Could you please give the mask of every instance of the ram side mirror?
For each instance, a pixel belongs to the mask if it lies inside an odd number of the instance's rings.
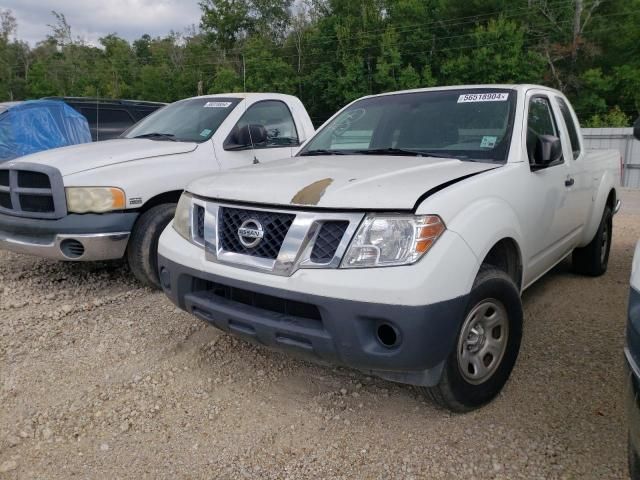
[[[535,162],[532,166],[539,169],[544,168],[559,160],[563,155],[561,142],[559,138],[551,135],[538,135],[536,141],[534,155]]]
[[[267,132],[264,126],[259,124],[249,124],[236,129],[231,133],[224,145],[225,150],[238,150],[249,149],[255,146],[264,144],[267,140]]]
[[[636,139],[640,140],[640,117],[635,121],[634,126],[633,134]]]

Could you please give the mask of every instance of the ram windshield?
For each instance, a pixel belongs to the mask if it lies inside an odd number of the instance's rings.
[[[123,138],[148,138],[154,140],[160,140],[194,142],[202,142],[209,139],[239,102],[239,98],[200,97],[176,102],[154,112],[123,134]]]
[[[473,161],[506,162],[512,132],[517,93],[509,89],[444,90],[396,94],[366,98],[350,105],[322,129],[305,147],[299,155],[353,154],[358,155],[374,154],[442,157]]]

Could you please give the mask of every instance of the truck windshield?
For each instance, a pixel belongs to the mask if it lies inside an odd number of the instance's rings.
[[[163,140],[191,142],[201,142],[207,140],[212,136],[232,110],[237,106],[241,99],[233,98],[208,97],[182,100],[171,104],[149,115],[123,134],[123,138],[146,138],[159,141]]]
[[[317,155],[346,154],[365,155],[370,154],[428,156],[485,161],[506,161],[513,126],[516,97],[515,91],[506,89],[460,89],[394,94],[362,99],[353,103],[317,133],[298,155]]]

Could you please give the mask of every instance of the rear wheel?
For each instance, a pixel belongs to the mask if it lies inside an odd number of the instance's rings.
[[[468,412],[490,402],[501,390],[508,379],[513,368],[519,351],[522,331],[522,310],[519,291],[512,279],[503,271],[487,265],[482,267],[477,277],[469,297],[468,306],[456,340],[455,347],[447,359],[440,382],[434,387],[422,388],[423,392],[434,402],[440,406],[455,412]]]
[[[606,206],[598,229],[592,241],[586,246],[581,248],[575,249],[572,255],[572,263],[574,271],[577,273],[590,276],[599,276],[605,273],[607,269],[612,237],[612,219],[613,215],[610,207]]]
[[[130,268],[137,279],[146,286],[159,289],[160,285],[158,271],[158,241],[162,232],[174,216],[176,203],[158,205],[149,209],[140,216],[135,224],[128,244],[127,257]]]

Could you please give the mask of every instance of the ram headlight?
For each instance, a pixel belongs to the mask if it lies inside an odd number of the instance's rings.
[[[65,189],[67,204],[67,210],[72,213],[103,213],[115,210],[121,210],[125,208],[126,204],[124,191],[115,187],[67,187]]]
[[[190,241],[192,240],[191,229],[191,223],[192,195],[187,193],[183,193],[180,198],[177,205],[173,222],[173,227],[181,236]]]
[[[437,215],[380,215],[370,214],[365,217],[354,237],[342,261],[341,268],[348,268],[390,266],[404,265],[414,263],[418,260],[428,251],[445,229],[444,223]]]

